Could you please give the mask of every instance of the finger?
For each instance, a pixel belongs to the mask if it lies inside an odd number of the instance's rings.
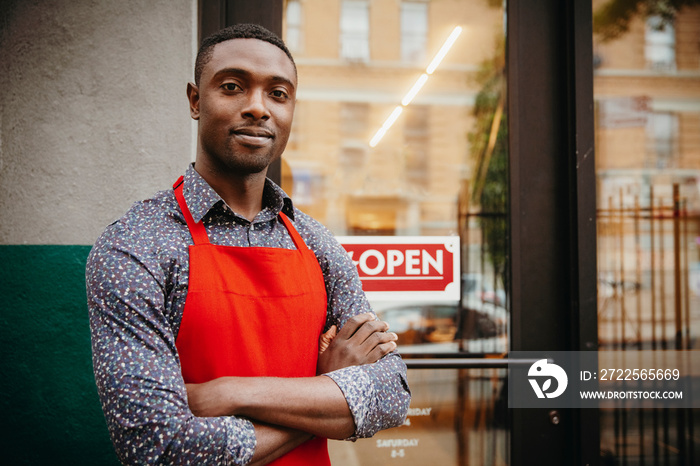
[[[352,337],[358,329],[362,327],[365,323],[377,320],[376,319],[376,315],[371,312],[366,312],[368,313],[359,314],[349,319],[343,326],[338,333],[338,337],[346,340]]]
[[[351,338],[355,344],[359,345],[363,345],[365,341],[373,335],[379,333],[387,332],[389,330],[389,326],[387,322],[382,321],[378,320],[372,320],[374,321],[365,322],[355,333]]]
[[[363,351],[368,354],[377,346],[391,342],[397,342],[398,338],[398,335],[392,332],[375,332],[368,337],[360,346],[361,351]]]
[[[395,341],[388,341],[390,342],[383,343],[374,347],[372,351],[367,354],[366,360],[368,364],[374,363],[383,357],[397,349],[397,345]]]
[[[319,342],[319,354],[323,353],[326,350],[337,333],[337,329],[336,325],[332,325],[327,332],[321,335]]]

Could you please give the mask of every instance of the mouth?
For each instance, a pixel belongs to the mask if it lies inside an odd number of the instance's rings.
[[[270,144],[274,137],[274,133],[266,128],[258,127],[252,127],[248,126],[246,127],[241,127],[233,129],[230,133],[240,144],[250,147],[262,147]]]

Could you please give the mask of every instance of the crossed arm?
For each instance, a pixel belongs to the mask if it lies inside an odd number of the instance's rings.
[[[332,322],[343,326],[319,359],[316,376],[298,380],[237,380],[233,378],[186,388],[182,379],[173,330],[186,295],[176,268],[139,242],[143,229],[127,227],[119,223],[108,229],[96,244],[89,258],[86,277],[95,379],[103,410],[116,452],[123,463],[132,464],[147,460],[155,464],[185,463],[210,464],[234,463],[241,464],[266,464],[317,433],[318,417],[323,418],[323,437],[369,437],[379,429],[401,424],[408,408],[410,393],[405,378],[405,367],[397,353],[388,354],[392,346],[374,349],[391,341],[392,334],[382,334],[378,323],[373,323],[362,332],[357,330],[375,319],[374,314],[352,317],[353,313],[369,309],[358,279],[340,270],[329,274],[341,278],[330,286],[329,305],[333,309]],[[205,400],[208,393],[215,410],[206,415],[197,399]],[[260,400],[260,387],[241,383],[261,383],[268,395]],[[355,268],[348,259],[347,270]],[[272,403],[285,404],[279,410]],[[338,252],[332,257],[347,258]],[[211,417],[218,412],[228,414]]]
[[[236,415],[248,418],[253,421],[257,443],[251,465],[266,464],[291,450],[314,436],[342,439],[350,437],[355,431],[355,423],[343,393],[332,379],[323,375],[314,377],[296,378],[248,377],[222,377],[203,384],[187,384],[188,403],[193,413],[201,417],[210,417]],[[396,334],[387,332],[389,326],[384,322],[375,320],[373,313],[365,313],[351,318],[336,335],[335,326],[321,337],[319,349],[318,374],[323,374],[349,366],[374,363],[395,349]]]

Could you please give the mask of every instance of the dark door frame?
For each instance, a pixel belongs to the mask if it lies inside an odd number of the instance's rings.
[[[507,52],[510,176],[511,296],[512,307],[511,348],[515,351],[580,351],[597,350],[596,244],[596,218],[593,119],[592,5],[590,0],[543,0],[539,1],[507,0]],[[511,409],[511,457],[513,465],[593,465],[599,462],[599,433],[597,410],[565,410]]]

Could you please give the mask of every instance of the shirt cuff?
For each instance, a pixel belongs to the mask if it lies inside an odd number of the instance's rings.
[[[243,466],[248,464],[251,460],[255,451],[256,441],[255,430],[252,423],[246,419],[234,417],[227,417],[226,422],[227,428],[226,463]]]
[[[362,366],[352,366],[341,369],[323,375],[332,379],[338,386],[344,395],[354,420],[355,424],[355,431],[354,435],[345,440],[353,440],[370,436],[375,432],[367,425],[375,405],[373,385],[369,376],[362,368]]]

